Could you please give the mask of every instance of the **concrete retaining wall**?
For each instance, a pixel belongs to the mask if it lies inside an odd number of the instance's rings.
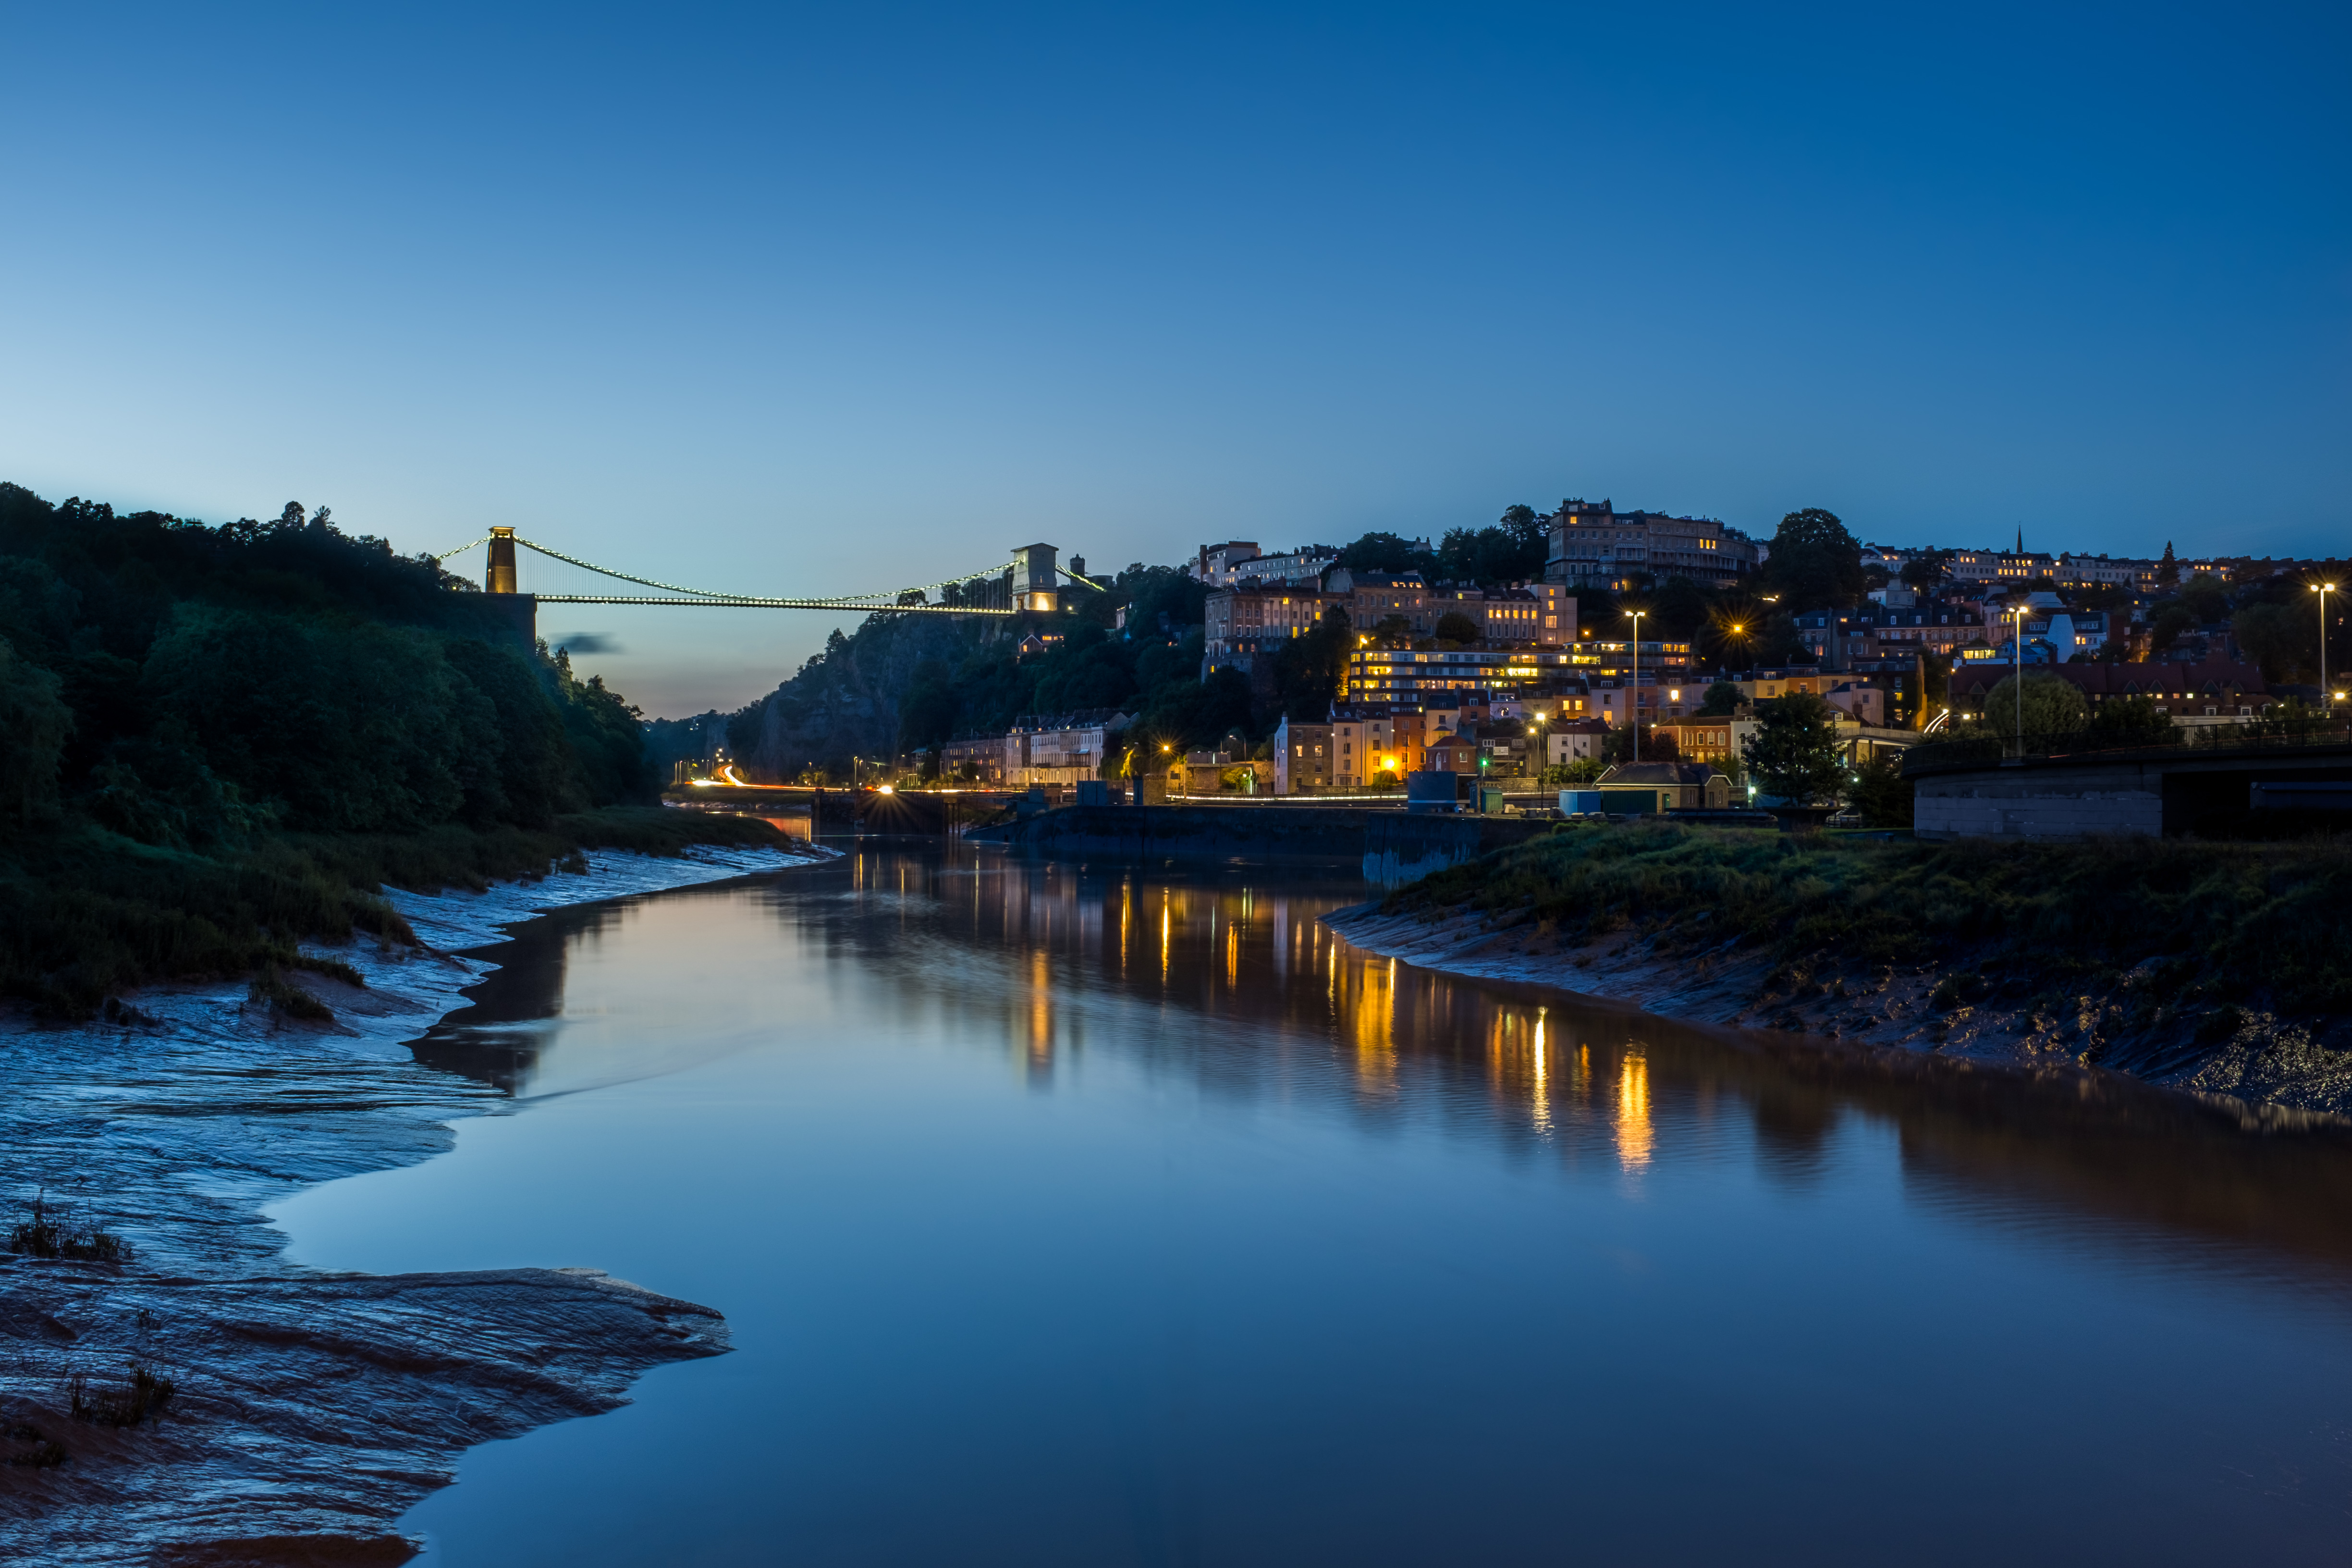
[[[2147,768],[2111,767],[2002,769],[1923,778],[1915,795],[1915,830],[1921,838],[2010,837],[2070,839],[2100,835],[2159,836],[2165,828],[2163,779]]]

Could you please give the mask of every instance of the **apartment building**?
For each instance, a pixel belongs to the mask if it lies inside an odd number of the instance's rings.
[[[2073,555],[2061,556],[2053,579],[2062,586],[2112,586],[2137,594],[2154,594],[2158,589],[2158,561]]]
[[[1213,669],[1230,667],[1248,669],[1257,653],[1313,628],[1326,609],[1343,603],[1341,596],[1307,588],[1224,588],[1208,595],[1204,620],[1203,676]]]
[[[1274,738],[1274,794],[1283,795],[1328,792],[1334,784],[1333,756],[1334,734],[1331,723],[1302,723],[1285,717]]]
[[[1335,713],[1331,725],[1333,752],[1332,777],[1336,787],[1360,788],[1381,784],[1383,773],[1390,776],[1388,783],[1401,783],[1405,773],[1419,768],[1423,749],[1418,715],[1371,715],[1345,711]]]
[[[1071,784],[1097,778],[1112,739],[1129,727],[1134,716],[1106,708],[1053,716],[1024,716],[1016,720],[1011,731],[1002,738],[1001,782],[1015,787],[1035,784]]]
[[[944,742],[940,749],[940,771],[944,777],[982,784],[1003,784],[1006,753],[1005,737],[998,735],[967,737]]]
[[[1621,591],[1629,589],[1637,572],[1661,581],[1677,575],[1718,587],[1735,587],[1753,575],[1760,561],[1759,549],[1746,535],[1716,521],[1643,511],[1617,512],[1609,500],[1595,504],[1570,500],[1549,518],[1550,541],[1544,577],[1547,582]]]
[[[1964,609],[1951,605],[1913,604],[1869,603],[1851,609],[1812,612],[1795,617],[1799,637],[1814,658],[1831,671],[1847,671],[1864,662],[1927,651],[1948,657],[1953,649],[1980,638],[1983,626]]]
[[[1391,616],[1403,617],[1415,638],[1432,636],[1439,611],[1432,606],[1433,591],[1419,573],[1399,574],[1337,568],[1324,579],[1325,591],[1338,596],[1348,610],[1351,624],[1360,633],[1370,633],[1383,620]]]
[[[1575,599],[1561,584],[1517,584],[1485,594],[1476,616],[1482,623],[1484,640],[1493,643],[1557,647],[1576,640]]]
[[[2026,552],[2021,547],[2012,552],[1983,551],[1959,551],[1953,552],[1947,563],[1946,576],[1954,583],[1967,584],[2022,584],[2044,578],[2055,579],[2059,563],[2047,552]]]
[[[1431,706],[1465,700],[1480,702],[1511,700],[1538,701],[1581,695],[1590,677],[1614,668],[1611,655],[1586,655],[1582,645],[1575,650],[1511,647],[1424,650],[1360,647],[1351,653],[1340,700],[1353,706]],[[1654,656],[1645,643],[1644,662]]]

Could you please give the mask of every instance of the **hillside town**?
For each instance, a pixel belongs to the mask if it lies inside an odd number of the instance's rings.
[[[1767,539],[1719,521],[1571,500],[1547,515],[1515,507],[1495,531],[1496,551],[1517,542],[1522,576],[1477,574],[1468,530],[1434,542],[1370,534],[1356,544],[1271,548],[1243,539],[1202,544],[1184,574],[1199,593],[1198,679],[1246,687],[1264,729],[1237,722],[1218,740],[1160,732],[1130,705],[1022,716],[1000,730],[955,736],[922,761],[947,777],[997,785],[1120,791],[1123,797],[1370,797],[1403,793],[1413,775],[1454,774],[1465,809],[1541,809],[1560,788],[1605,791],[1610,809],[1717,809],[1757,798],[1744,765],[1768,703],[1801,693],[1815,700],[1853,777],[1923,742],[1986,723],[1993,689],[2024,673],[2074,688],[2085,713],[2122,702],[2181,729],[2242,724],[2337,701],[2321,689],[2320,623],[2341,607],[2311,592],[2329,563],[2242,557],[2176,558],[2169,544],[2141,559],[2029,549],[2021,528],[2008,549],[1907,547],[1859,542],[1829,512],[1794,512]],[[1187,628],[1167,618],[1136,626],[1122,606],[1114,631],[1125,640],[1182,640]],[[1029,656],[1051,651],[1063,634],[1041,625],[1023,643]],[[1325,670],[1328,693],[1297,690],[1302,665]]]

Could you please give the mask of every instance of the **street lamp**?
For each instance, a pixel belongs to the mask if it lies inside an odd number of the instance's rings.
[[[2006,613],[2016,624],[2013,629],[2013,681],[2016,687],[2015,699],[2018,752],[2022,756],[2022,622],[2031,606],[2019,604]]]
[[[2320,685],[2323,696],[2332,699],[2333,694],[2327,691],[2326,634],[2326,599],[2328,593],[2336,591],[2336,585],[2331,583],[2312,584],[2313,591],[2319,595],[2319,621]]]
[[[1639,621],[1646,612],[1628,611],[1624,614],[1633,622],[1632,642],[1632,683],[1629,695],[1629,717],[1632,726],[1632,762],[1639,763],[1638,690]]]

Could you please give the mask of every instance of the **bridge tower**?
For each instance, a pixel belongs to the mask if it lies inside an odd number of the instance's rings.
[[[511,595],[517,591],[516,547],[513,528],[493,526],[488,545],[486,590],[493,594]]]
[[[1013,553],[1012,606],[1017,610],[1051,613],[1058,608],[1057,548],[1050,544],[1037,543],[1015,548]]]
[[[515,531],[512,527],[492,527],[485,586],[495,609],[529,647],[536,642],[535,619],[536,597],[518,592]]]

